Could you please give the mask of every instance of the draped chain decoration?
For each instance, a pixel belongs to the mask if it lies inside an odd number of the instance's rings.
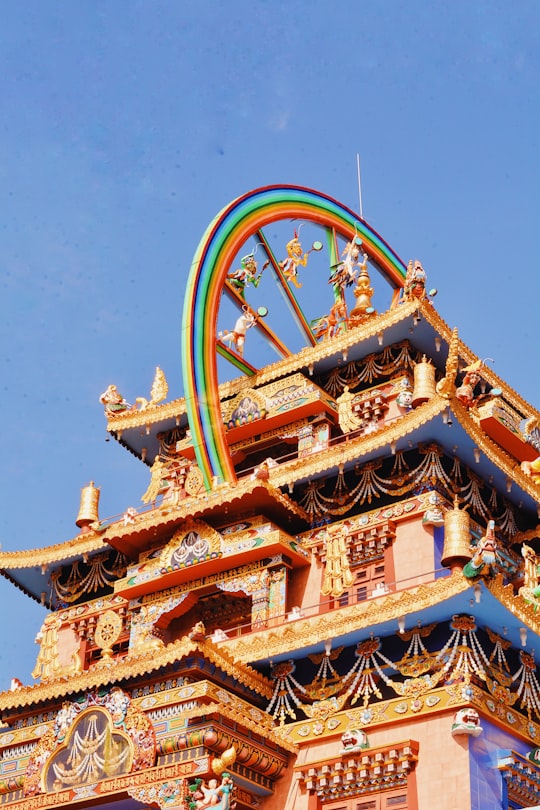
[[[420,359],[421,354],[412,349],[407,340],[385,348],[380,352],[369,355],[363,360],[359,362],[350,362],[343,368],[334,368],[321,385],[333,398],[341,392],[345,385],[364,383],[370,384],[381,376],[394,377],[397,367],[404,372],[413,370],[414,364]]]
[[[498,705],[509,707],[518,702],[529,718],[540,719],[540,686],[534,656],[522,650],[512,650],[509,642],[486,627],[486,633],[492,649],[487,650],[479,637],[475,617],[467,614],[453,615],[449,625],[450,633],[438,650],[429,651],[424,640],[433,636],[434,628],[442,629],[441,625],[432,624],[395,634],[398,638],[409,643],[406,652],[400,659],[394,661],[382,651],[383,643],[391,643],[390,639],[370,638],[359,643],[355,650],[355,662],[341,675],[339,664],[345,648],[341,647],[333,651],[328,641],[323,655],[310,655],[309,660],[319,668],[308,684],[302,684],[296,674],[295,663],[291,660],[271,667],[271,677],[275,682],[274,692],[266,710],[283,725],[288,717],[296,720],[297,710],[303,711],[310,718],[314,713],[312,700],[319,702],[331,701],[333,706],[343,706],[348,700],[351,706],[361,700],[364,709],[370,701],[383,700],[382,685],[401,697],[416,699],[439,686],[461,684],[466,690],[475,679],[481,680]],[[514,660],[519,661],[519,667],[513,672],[507,656],[511,650]],[[390,676],[390,669],[402,676],[402,681]]]
[[[81,562],[76,560],[69,569],[69,574],[65,582],[60,581],[65,569],[61,569],[51,572],[51,585],[54,593],[59,600],[66,603],[72,603],[85,594],[94,593],[103,588],[112,588],[116,579],[124,575],[127,567],[127,558],[118,551],[111,562],[108,552],[93,556],[87,563],[83,563],[84,569],[80,569]]]
[[[520,699],[520,703],[521,707],[526,709],[529,720],[533,711],[537,716],[540,710],[540,685],[538,681],[534,656],[523,651],[520,651],[521,668],[513,675],[512,680],[518,683],[517,694]]]
[[[326,481],[321,480],[309,482],[301,493],[299,503],[309,515],[314,525],[324,517],[345,515],[358,504],[370,504],[384,496],[400,497],[432,487],[451,499],[458,493],[463,504],[467,505],[483,520],[495,519],[499,531],[511,537],[518,532],[515,510],[511,503],[502,499],[492,487],[486,487],[474,472],[460,464],[458,458],[448,459],[437,444],[419,445],[418,451],[420,456],[413,467],[410,460],[415,457],[403,450],[396,452],[389,475],[381,474],[387,460],[383,458],[372,460],[346,473],[340,464],[331,492],[325,492]],[[450,471],[445,468],[445,459]]]
[[[483,484],[482,480],[471,472],[469,475],[469,481],[465,486],[461,487],[460,492],[466,503],[469,503],[476,512],[487,520],[489,519],[490,513],[482,498],[480,490]]]
[[[343,679],[344,686],[352,679],[346,695],[351,696],[351,706],[361,698],[365,707],[368,703],[370,698],[374,693],[379,699],[383,696],[377,686],[377,680],[374,675],[375,672],[386,684],[390,681],[379,664],[382,663],[391,668],[395,669],[392,662],[380,652],[381,643],[379,638],[372,638],[357,645],[355,653],[357,661]]]
[[[437,660],[445,662],[442,671],[449,680],[463,680],[466,684],[470,683],[471,677],[475,675],[486,681],[486,671],[489,667],[489,661],[476,636],[476,623],[473,616],[462,616],[454,615],[449,627],[454,631],[443,648],[437,656]]]
[[[275,719],[279,718],[280,724],[284,724],[286,714],[292,719],[296,719],[296,715],[293,706],[300,707],[302,703],[293,690],[297,690],[302,694],[306,694],[306,689],[292,676],[295,671],[295,663],[291,660],[278,664],[272,668],[271,676],[276,682],[274,692],[266,711]]]

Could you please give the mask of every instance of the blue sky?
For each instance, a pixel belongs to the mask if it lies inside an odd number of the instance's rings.
[[[357,209],[356,153],[361,156],[364,217],[405,260],[418,256],[428,273],[428,283],[440,290],[434,304],[445,319],[479,356],[493,358],[493,369],[537,408],[540,404],[537,321],[540,286],[535,242],[540,210],[540,161],[537,136],[540,76],[540,7],[537,2],[361,2],[318,0],[205,2],[29,0],[3,5],[0,14],[0,198],[2,446],[0,541],[4,550],[36,548],[73,538],[81,488],[92,479],[101,487],[100,516],[116,515],[138,500],[148,481],[148,470],[113,442],[105,443],[105,423],[98,395],[113,381],[129,400],[148,395],[156,364],[166,370],[171,398],[182,395],[179,344],[183,291],[193,254],[208,223],[224,205],[247,190],[277,182],[313,187]],[[46,613],[2,579],[0,593],[4,617],[0,658],[0,689],[16,676],[29,683],[38,648],[32,641]]]

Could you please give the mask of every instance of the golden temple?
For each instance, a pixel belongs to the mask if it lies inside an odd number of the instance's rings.
[[[113,384],[101,396],[109,435],[148,468],[148,489],[117,519],[99,517],[99,488],[92,482],[82,489],[76,537],[40,550],[0,553],[0,573],[50,610],[41,629],[32,685],[17,683],[0,695],[0,806],[15,810],[67,807],[113,810],[251,810],[428,810],[490,810],[540,806],[540,683],[536,661],[540,654],[540,414],[465,345],[437,312],[421,262],[404,263],[362,219],[332,199],[311,190],[287,186],[250,191],[218,216],[198,247],[187,287],[182,328],[184,397],[167,401],[169,385],[159,366],[150,395],[130,405]],[[290,348],[274,303],[276,289],[305,341]],[[221,364],[229,362],[242,375],[219,381]],[[316,273],[323,278],[320,296],[309,288]],[[278,355],[267,363],[257,341]],[[309,318],[304,293],[316,310]]]

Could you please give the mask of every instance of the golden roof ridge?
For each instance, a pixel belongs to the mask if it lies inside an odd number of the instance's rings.
[[[295,481],[295,473],[298,469],[302,479],[325,471],[352,460],[359,460],[364,456],[395,441],[408,435],[418,428],[443,412],[448,406],[447,400],[435,394],[433,398],[401,417],[397,420],[366,437],[362,435],[355,438],[349,438],[325,450],[319,451],[315,457],[306,457],[282,463],[277,467],[270,469],[270,478],[272,483],[278,486],[284,486]]]
[[[240,376],[219,385],[220,400],[231,398],[246,388],[258,387],[287,375],[303,366],[307,366],[312,362],[316,362],[348,348],[407,318],[419,308],[418,302],[402,304],[375,317],[369,321],[327,341],[306,347],[294,354],[266,366],[251,376]],[[140,411],[127,411],[109,419],[107,423],[107,430],[112,433],[135,427],[139,427],[170,417],[176,417],[185,413],[185,398],[179,398],[168,403],[155,405]],[[148,420],[148,415],[155,416]]]
[[[515,408],[524,412],[529,416],[536,416],[540,421],[540,411],[537,410],[518,393],[488,365],[482,364],[481,375],[493,388],[502,388],[504,398]],[[453,332],[436,310],[429,304],[420,302],[419,308],[426,319],[447,343],[449,343]],[[459,356],[471,364],[481,359],[470,347],[459,338],[458,342],[459,346],[458,351]]]
[[[149,674],[169,664],[175,663],[196,651],[201,652],[210,661],[243,685],[269,699],[272,694],[272,687],[268,680],[245,662],[235,658],[232,652],[222,647],[218,648],[208,639],[197,641],[185,636],[159,650],[153,649],[135,657],[127,657],[121,661],[112,659],[106,664],[97,665],[69,678],[61,677],[42,683],[22,687],[14,691],[6,691],[0,694],[0,711],[15,708],[19,708],[112,684]]]
[[[205,491],[198,495],[185,498],[176,506],[166,504],[164,507],[157,507],[139,515],[135,523],[124,525],[119,521],[109,525],[102,536],[108,543],[113,539],[127,538],[137,535],[140,531],[150,528],[175,523],[203,514],[214,507],[233,503],[247,494],[252,494],[258,489],[264,489],[278,502],[285,508],[304,520],[310,520],[304,509],[287,496],[271,482],[245,477],[233,483],[224,484],[213,490]]]
[[[517,597],[514,591],[513,585],[509,583],[505,585],[502,574],[498,573],[492,581],[484,579],[483,583],[490,592],[508,611],[537,635],[540,635],[540,614],[537,613],[537,608],[533,603],[527,602],[523,598]]]
[[[285,624],[270,630],[258,631],[242,637],[221,642],[234,652],[236,661],[255,661],[292,652],[301,648],[323,643],[331,639],[356,631],[374,626],[426,608],[464,592],[471,587],[470,581],[466,579],[460,571],[455,571],[451,575],[407,589],[318,615],[297,620],[293,623]]]
[[[19,568],[27,568],[47,565],[61,561],[69,557],[75,557],[101,550],[110,550],[109,546],[103,541],[102,536],[93,533],[89,534],[79,535],[72,539],[39,549],[28,549],[17,551],[0,551],[0,574],[2,569]]]
[[[448,404],[460,425],[488,459],[510,477],[520,488],[534,499],[538,501],[539,490],[538,486],[534,484],[532,478],[527,476],[522,472],[519,461],[485,433],[466,408],[454,397]]]

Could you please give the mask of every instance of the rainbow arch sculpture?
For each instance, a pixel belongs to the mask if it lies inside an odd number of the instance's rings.
[[[264,226],[281,219],[296,219],[313,222],[331,228],[349,239],[360,236],[364,250],[394,288],[403,288],[407,267],[385,241],[363,220],[349,208],[323,193],[307,188],[289,185],[274,185],[253,190],[231,202],[212,221],[203,236],[195,253],[188,279],[184,303],[181,339],[182,370],[187,414],[197,461],[208,490],[214,481],[232,483],[236,478],[222,422],[218,388],[217,361],[215,347],[218,311],[227,272],[237,253],[248,238]]]

